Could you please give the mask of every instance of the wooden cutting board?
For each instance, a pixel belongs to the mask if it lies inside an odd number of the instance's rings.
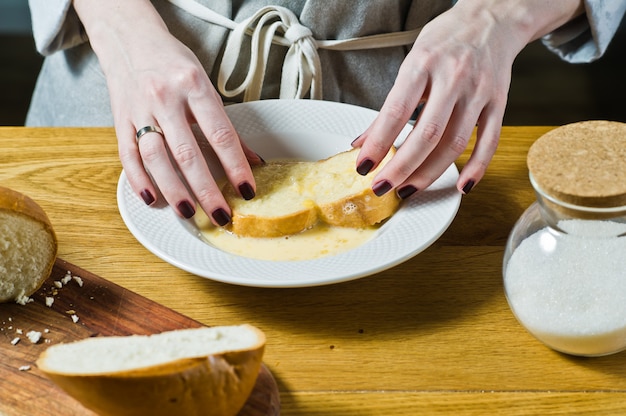
[[[93,415],[44,376],[34,364],[38,356],[47,346],[61,342],[67,342],[94,336],[150,334],[176,329],[199,327],[200,323],[58,258],[51,275],[38,292],[31,296],[33,302],[23,305],[12,303],[0,304],[0,416],[29,415],[53,416]],[[253,391],[239,416],[273,416],[280,414],[280,398],[276,382],[267,367],[263,365]],[[35,344],[26,336],[29,331],[41,332],[41,339]],[[46,305],[46,297],[54,301],[50,306]],[[69,270],[70,277],[66,278]]]

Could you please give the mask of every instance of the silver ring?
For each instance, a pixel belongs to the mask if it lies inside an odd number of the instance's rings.
[[[138,142],[140,138],[144,135],[148,133],[157,133],[164,137],[164,134],[162,130],[159,126],[153,125],[155,126],[146,126],[138,130],[136,134],[136,139]]]

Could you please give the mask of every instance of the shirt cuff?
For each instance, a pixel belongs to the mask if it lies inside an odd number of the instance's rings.
[[[73,7],[71,0],[29,0],[29,4],[33,31],[33,35],[38,52],[44,55],[49,55],[57,51],[78,45],[87,41],[87,35]]]
[[[610,42],[614,36],[626,11],[626,0],[584,0],[586,13],[576,18],[542,38],[542,43],[550,50],[558,55],[562,59],[571,63],[588,63],[600,58],[605,52]]]

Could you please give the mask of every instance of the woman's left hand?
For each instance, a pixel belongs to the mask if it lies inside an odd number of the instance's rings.
[[[417,191],[425,189],[441,176],[467,147],[475,126],[477,126],[477,139],[471,156],[459,176],[456,188],[467,194],[483,176],[497,148],[510,85],[513,60],[527,43],[556,28],[580,12],[581,0],[566,0],[558,7],[542,0],[461,0],[453,8],[439,16],[425,26],[400,68],[396,81],[376,119],[366,131],[352,143],[354,147],[362,147],[357,162],[357,171],[362,174],[369,172],[381,161],[419,105],[424,104],[414,127],[393,158],[374,178],[373,190],[379,196],[395,188],[400,197],[405,198]],[[572,7],[564,8],[565,2]]]

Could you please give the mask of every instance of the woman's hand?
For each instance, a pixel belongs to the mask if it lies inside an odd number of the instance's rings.
[[[217,156],[229,180],[245,199],[251,199],[255,193],[255,185],[249,164],[262,163],[261,159],[241,142],[224,110],[222,101],[197,58],[189,49],[170,34],[162,20],[149,1],[112,0],[107,2],[88,0],[74,0],[74,6],[86,29],[107,79],[118,142],[120,158],[132,188],[149,205],[153,204],[160,192],[168,203],[185,219],[194,216],[197,201],[216,225],[224,225],[230,221],[231,211],[211,174],[190,125],[197,123]],[[163,133],[149,132],[136,139],[136,132],[146,126],[159,126]]]
[[[475,126],[477,126],[477,140],[470,158],[459,176],[456,188],[467,194],[483,176],[497,148],[511,77],[513,60],[527,43],[553,30],[581,12],[581,0],[565,0],[556,5],[540,0],[461,0],[454,7],[425,26],[400,68],[396,81],[377,117],[369,128],[352,145],[362,148],[357,161],[357,171],[365,175],[380,162],[418,106],[424,104],[414,127],[394,157],[374,179],[373,190],[379,196],[395,188],[400,197],[405,198],[419,190],[423,190],[439,178],[466,148]]]

